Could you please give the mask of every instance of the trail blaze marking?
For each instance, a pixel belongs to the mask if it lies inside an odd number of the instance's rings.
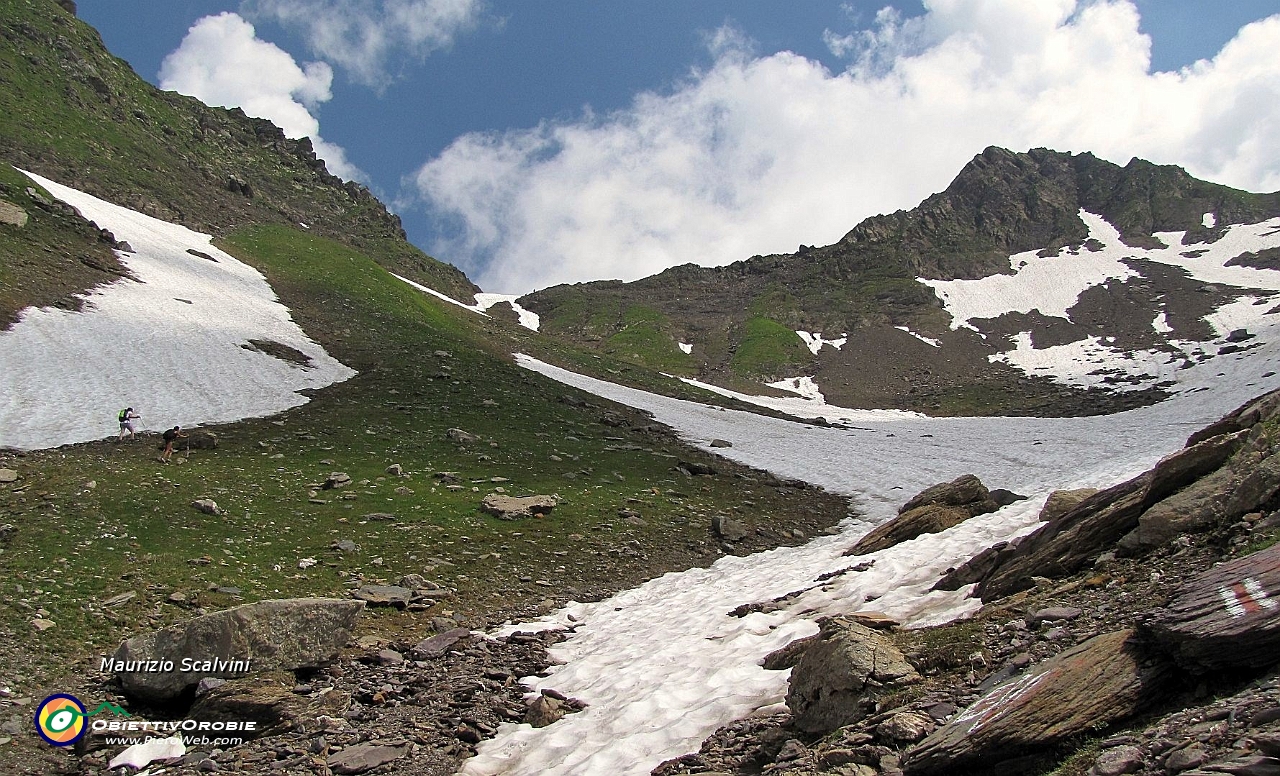
[[[1229,614],[1234,618],[1239,618],[1265,610],[1275,610],[1278,605],[1255,578],[1247,578],[1240,582],[1219,588],[1219,593]]]

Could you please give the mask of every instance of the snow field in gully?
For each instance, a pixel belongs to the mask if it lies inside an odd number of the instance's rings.
[[[785,477],[796,477],[848,495],[861,514],[842,523],[840,534],[745,557],[724,557],[708,568],[669,574],[595,604],[574,603],[538,622],[506,626],[501,633],[552,627],[574,629],[567,640],[551,648],[557,664],[547,677],[526,679],[532,692],[551,687],[590,706],[543,729],[508,723],[464,766],[463,774],[645,774],[664,760],[698,749],[702,740],[721,725],[784,701],[789,671],[766,671],[758,665],[768,652],[817,631],[817,616],[870,609],[887,613],[913,628],[938,624],[973,613],[980,604],[958,592],[929,592],[941,573],[992,544],[1032,530],[1047,493],[1056,488],[1109,486],[1139,473],[1182,445],[1188,435],[1257,394],[1280,385],[1280,378],[1261,376],[1275,367],[1280,348],[1268,344],[1247,356],[1215,358],[1212,376],[1199,366],[1201,386],[1160,405],[1110,416],[1060,419],[1012,418],[929,418],[901,412],[823,409],[826,418],[843,417],[850,427],[818,427],[664,397],[583,376],[519,355],[520,364],[562,382],[649,411],[688,440],[707,448],[711,439],[726,439],[734,445],[714,452]],[[842,552],[922,488],[974,472],[991,487],[1006,487],[1031,498],[937,534],[929,534],[869,556],[876,561],[869,571],[845,574],[820,583],[815,578],[868,559],[843,557]],[[805,590],[779,611],[730,617],[730,609]]]
[[[29,178],[134,249],[116,254],[133,275],[87,292],[81,312],[47,308],[26,308],[12,329],[0,333],[0,445],[31,450],[98,439],[118,433],[117,412],[132,405],[143,417],[135,423],[139,430],[222,422],[276,413],[308,401],[298,390],[318,388],[348,379],[356,373],[331,357],[299,328],[260,273],[210,244],[211,237],[106,202],[27,172]],[[245,347],[251,340],[271,341],[294,349],[310,359],[304,367]]]

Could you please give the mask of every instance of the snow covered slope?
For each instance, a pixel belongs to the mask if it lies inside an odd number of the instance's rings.
[[[35,182],[134,249],[116,252],[137,280],[123,279],[88,293],[81,312],[45,308],[24,310],[18,323],[0,337],[0,446],[33,449],[98,439],[117,432],[116,414],[130,405],[143,415],[138,428],[161,429],[177,424],[188,426],[272,414],[308,401],[296,391],[326,386],[349,378],[356,373],[331,357],[299,328],[260,273],[210,244],[211,237],[114,205],[29,173]],[[284,361],[258,348],[287,353],[297,351],[302,357]]]
[[[1080,386],[1107,385],[1115,390],[1137,390],[1154,386],[1173,387],[1186,381],[1182,371],[1192,364],[1238,350],[1242,341],[1252,346],[1280,339],[1280,271],[1250,264],[1247,259],[1280,249],[1280,217],[1258,223],[1226,226],[1214,242],[1186,243],[1186,232],[1158,232],[1153,236],[1163,247],[1137,248],[1124,244],[1118,231],[1100,216],[1081,210],[1079,214],[1089,230],[1090,240],[1083,246],[1067,247],[1048,256],[1034,250],[1010,256],[1011,275],[998,274],[976,280],[919,280],[934,289],[952,318],[951,329],[967,328],[982,334],[990,323],[1013,313],[1035,313],[1069,322],[1084,292],[1114,281],[1143,281],[1153,264],[1176,268],[1192,280],[1207,284],[1205,291],[1222,291],[1227,299],[1204,318],[1213,326],[1209,338],[1180,338],[1168,324],[1168,309],[1153,310],[1150,327],[1155,346],[1137,349],[1121,347],[1114,337],[1089,336],[1046,347],[1034,347],[1033,331],[1023,331],[1013,339],[1014,347],[991,356],[990,361],[1007,363],[1031,375],[1046,376],[1063,383]],[[1205,213],[1204,223],[1215,223],[1213,213]]]
[[[844,522],[841,534],[744,558],[726,556],[709,568],[668,575],[596,604],[572,604],[539,623],[508,626],[506,632],[542,627],[571,628],[571,637],[551,650],[561,663],[548,677],[526,680],[534,691],[550,687],[591,705],[543,729],[509,723],[465,765],[464,774],[646,774],[661,761],[695,750],[716,727],[783,700],[789,671],[766,671],[758,665],[765,654],[818,629],[813,620],[821,614],[871,609],[885,612],[914,627],[935,624],[968,614],[979,604],[956,593],[928,592],[941,573],[994,543],[1031,529],[1049,490],[1062,487],[1109,486],[1138,473],[1181,445],[1189,434],[1253,396],[1280,385],[1274,372],[1280,348],[1269,343],[1252,352],[1219,359],[1210,375],[1207,364],[1194,371],[1201,383],[1163,404],[1115,415],[1068,419],[1002,418],[931,418],[903,413],[845,412],[850,427],[817,427],[668,398],[578,375],[523,356],[522,365],[561,381],[650,412],[708,450],[710,439],[727,439],[733,446],[715,451],[786,477],[801,478],[850,495],[865,517]],[[841,553],[923,487],[973,472],[991,487],[1007,487],[1032,498],[938,534],[930,534],[874,554],[874,567],[818,582],[817,576],[862,562]],[[782,610],[730,618],[732,608],[805,589]]]

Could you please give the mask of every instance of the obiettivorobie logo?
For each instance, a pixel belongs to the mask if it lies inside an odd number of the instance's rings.
[[[60,747],[70,746],[83,736],[86,730],[86,719],[106,711],[127,718],[133,716],[119,706],[105,701],[91,712],[86,712],[84,705],[74,696],[62,693],[49,696],[40,703],[35,712],[34,721],[37,732],[49,744]]]

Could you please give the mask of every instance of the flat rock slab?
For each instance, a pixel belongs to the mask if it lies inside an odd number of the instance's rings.
[[[1280,548],[1278,544],[1208,570],[1180,587],[1168,605],[1157,611],[1149,626],[1156,639],[1170,650],[1184,667],[1198,671],[1228,668],[1262,668],[1280,661]]]
[[[328,757],[327,765],[335,774],[360,774],[399,759],[407,754],[410,748],[408,744],[400,746],[389,746],[365,744],[350,747]]]
[[[423,658],[436,658],[446,653],[448,649],[460,640],[469,636],[471,632],[465,628],[455,628],[423,640],[413,647],[411,653],[414,657]]]
[[[108,665],[130,697],[159,704],[173,699],[205,677],[234,678],[257,672],[317,667],[332,661],[350,640],[357,618],[365,606],[364,602],[338,599],[310,598],[262,601],[213,613],[124,641],[116,651]]]
[[[1133,630],[1123,630],[1094,637],[1016,678],[997,686],[909,752],[903,768],[909,776],[960,773],[978,762],[989,768],[1006,759],[1023,755],[1086,731],[1096,730],[1140,711],[1143,703],[1158,692],[1168,669],[1146,666],[1133,647]]]
[[[500,494],[490,494],[485,496],[480,507],[482,511],[504,519],[513,519],[531,517],[535,515],[542,516],[550,513],[558,503],[554,496],[542,495],[523,497],[513,497]]]
[[[353,594],[356,598],[367,603],[372,606],[395,606],[399,608],[405,608],[414,598],[414,590],[396,585],[364,585]]]

